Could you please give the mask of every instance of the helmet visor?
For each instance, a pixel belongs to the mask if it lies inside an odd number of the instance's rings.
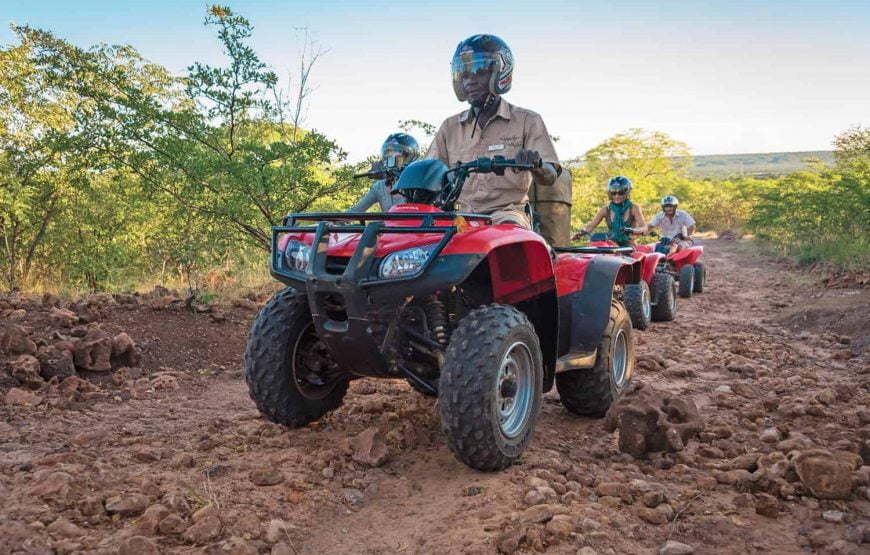
[[[405,153],[403,150],[396,148],[386,147],[382,149],[382,158],[384,161],[387,168],[399,168],[403,167],[405,160]]]
[[[451,64],[452,79],[454,88],[460,100],[466,100],[466,94],[462,79],[477,76],[484,78],[496,69],[497,64],[495,55],[491,53],[480,53],[468,51],[460,54],[454,57]],[[489,82],[485,86],[489,89]]]
[[[413,161],[411,149],[397,141],[389,141],[382,146],[381,155],[385,163],[386,167],[390,168],[394,167],[399,168],[403,167],[404,165]]]
[[[496,56],[492,53],[484,53],[467,51],[460,54],[454,57],[451,64],[452,71],[454,75],[460,77],[490,71],[495,67],[496,61]]]

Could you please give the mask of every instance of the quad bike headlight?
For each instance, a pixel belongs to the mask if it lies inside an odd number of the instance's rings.
[[[307,269],[309,263],[311,251],[311,246],[307,245],[295,240],[289,240],[286,246],[284,254],[287,265],[291,270],[304,271]]]
[[[395,252],[387,256],[382,262],[380,266],[380,276],[383,278],[393,278],[409,276],[419,273],[435,248],[435,244],[431,244]]]

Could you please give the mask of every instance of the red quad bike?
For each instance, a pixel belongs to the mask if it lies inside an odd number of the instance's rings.
[[[576,414],[601,417],[631,381],[634,364],[632,329],[625,306],[613,296],[615,287],[639,282],[640,264],[632,258],[594,253],[552,252],[539,235],[512,224],[493,225],[489,216],[452,211],[469,173],[503,173],[507,168],[534,169],[497,156],[450,167],[437,160],[416,161],[404,169],[395,187],[410,201],[393,207],[388,213],[324,213],[290,214],[272,232],[271,275],[289,286],[275,295],[260,312],[250,331],[246,352],[246,379],[257,408],[270,420],[290,426],[304,426],[341,405],[350,381],[359,377],[404,378],[420,391],[440,397],[441,427],[451,451],[464,463],[477,470],[500,470],[517,461],[531,441],[544,394],[556,384],[564,407]]]
[[[703,293],[706,281],[706,270],[703,263],[699,260],[703,253],[703,247],[694,245],[692,239],[685,237],[683,233],[679,233],[672,238],[662,237],[655,247],[655,252],[665,255],[665,259],[659,264],[658,274],[671,274],[679,283],[679,296],[685,298],[691,297],[693,293]],[[688,247],[680,246],[680,241],[693,243]],[[644,247],[650,249],[649,245]]]
[[[657,270],[664,261],[665,255],[655,251],[644,245],[620,247],[605,233],[595,233],[590,235],[590,248],[608,247],[639,261],[641,269],[641,282],[625,284],[621,292],[623,301],[630,315],[633,326],[641,330],[647,329],[652,321],[672,321],[676,314],[676,303],[677,287],[673,276]],[[579,247],[576,251],[581,252],[587,247]],[[628,231],[635,231],[629,227]]]

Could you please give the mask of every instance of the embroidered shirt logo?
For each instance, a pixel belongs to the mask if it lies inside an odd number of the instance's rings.
[[[500,137],[499,140],[503,142],[502,146],[507,146],[515,148],[522,148],[522,142],[520,136],[512,136],[510,137]]]

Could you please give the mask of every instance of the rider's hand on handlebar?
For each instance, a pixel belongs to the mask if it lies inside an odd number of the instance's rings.
[[[525,149],[520,149],[515,156],[515,162],[518,164],[527,164],[538,168],[541,164],[542,160],[539,152],[535,150]],[[515,169],[514,172],[522,171]]]
[[[575,233],[571,238],[571,241],[579,240],[581,238],[590,234],[585,229],[581,229]]]
[[[379,172],[384,170],[385,168],[385,164],[384,160],[377,160],[372,163],[371,170],[370,168],[369,173]]]

